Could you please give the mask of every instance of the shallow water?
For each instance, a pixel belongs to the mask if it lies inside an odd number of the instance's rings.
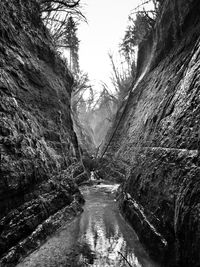
[[[84,212],[72,222],[67,224],[61,229],[36,251],[31,254],[21,263],[16,266],[21,267],[46,267],[82,267],[86,266],[107,267],[107,266],[120,267],[132,266],[137,267],[149,267],[158,266],[152,262],[140,243],[135,233],[122,217],[119,212],[114,197],[114,192],[118,185],[96,185],[98,186],[84,187],[81,189],[86,201],[84,208]]]

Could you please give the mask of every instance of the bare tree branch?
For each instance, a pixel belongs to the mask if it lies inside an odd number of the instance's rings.
[[[40,8],[41,16],[45,25],[49,30],[55,45],[55,47],[59,48],[61,47],[65,47],[64,42],[66,31],[65,27],[66,27],[69,17],[73,17],[74,21],[77,23],[81,20],[85,21],[86,23],[86,19],[80,9],[80,0],[37,0],[40,6]]]
[[[39,2],[41,6],[42,9],[40,10],[43,12],[52,11],[51,8],[52,4],[57,4],[63,6],[67,8],[73,8],[79,5],[80,0],[79,0],[75,2],[74,1],[70,3],[70,1],[66,0],[39,0]]]

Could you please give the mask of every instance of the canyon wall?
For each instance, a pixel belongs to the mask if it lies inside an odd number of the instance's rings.
[[[200,30],[200,3],[196,0],[187,1],[183,0],[174,1],[165,0],[153,31],[148,38],[139,46],[138,67],[138,80],[123,108],[118,113],[112,132],[108,138],[102,154],[104,165],[107,161],[107,175],[114,180],[119,173],[124,181],[120,188],[118,198],[120,207],[124,215],[136,231],[140,239],[153,257],[160,261],[163,266],[200,266],[200,152],[200,40],[199,36]]]
[[[25,255],[30,250],[38,246],[38,243],[59,226],[62,220],[73,216],[81,211],[82,197],[77,187],[72,180],[85,170],[79,162],[80,158],[77,140],[73,127],[70,112],[70,100],[73,81],[73,77],[55,51],[48,33],[41,21],[39,7],[36,1],[5,0],[0,2],[0,127],[0,248],[1,266],[11,266],[16,264],[21,255]]]

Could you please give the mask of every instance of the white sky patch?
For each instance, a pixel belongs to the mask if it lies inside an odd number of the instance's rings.
[[[128,16],[131,10],[139,4],[141,0],[82,0],[81,2],[84,7],[83,12],[86,17],[88,21],[88,24],[84,23],[80,24],[78,32],[78,38],[80,39],[80,43],[79,56],[80,66],[83,71],[88,73],[91,80],[91,82],[97,92],[101,89],[100,84],[102,80],[110,86],[111,86],[110,77],[111,77],[112,69],[108,54],[109,51],[116,53],[119,48],[119,43],[121,42],[125,32],[128,20]]]

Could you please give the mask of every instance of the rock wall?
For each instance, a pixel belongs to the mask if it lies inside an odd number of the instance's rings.
[[[4,257],[1,266],[11,266],[16,263],[20,256],[19,250],[25,255],[28,249],[22,251],[23,243],[19,249],[19,241],[22,242],[35,231],[39,233],[42,228],[42,223],[54,214],[66,206],[74,206],[72,214],[80,212],[82,198],[78,189],[72,182],[72,178],[79,174],[76,169],[80,169],[78,145],[76,136],[74,132],[70,112],[70,101],[73,78],[60,58],[56,53],[50,39],[47,31],[41,22],[39,8],[36,1],[5,0],[0,2],[0,124],[0,244],[0,257]],[[36,246],[29,242],[29,248]],[[45,235],[43,230],[42,235]]]
[[[173,1],[165,0],[158,20],[149,41],[145,41],[147,46],[147,51],[153,51],[143,55],[139,54],[140,73],[145,69],[145,65],[149,64],[149,68],[133,89],[123,111],[111,138],[107,144],[104,153],[104,160],[117,163],[126,173],[126,179],[120,189],[118,198],[121,209],[124,214],[138,234],[140,239],[148,249],[151,255],[162,262],[162,266],[200,266],[200,165],[200,42],[199,34],[200,30],[200,1],[187,1],[183,0]],[[144,51],[144,42],[139,52]]]

